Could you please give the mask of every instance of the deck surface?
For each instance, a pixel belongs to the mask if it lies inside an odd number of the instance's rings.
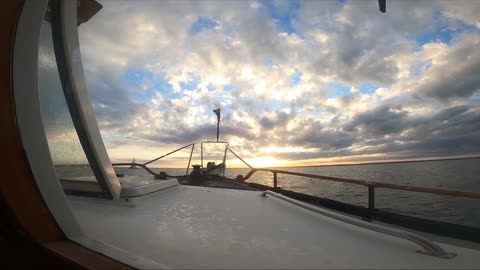
[[[416,252],[419,248],[410,242],[349,225],[317,214],[273,197],[261,198],[258,191],[250,191],[188,186],[176,186],[143,197],[117,202],[99,199],[69,196],[68,200],[85,233],[92,238],[173,268],[353,268],[480,268],[480,251],[472,250],[441,244],[447,251],[460,254],[455,258],[446,260],[425,255]]]

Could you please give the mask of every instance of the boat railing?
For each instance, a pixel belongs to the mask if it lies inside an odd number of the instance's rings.
[[[157,176],[161,176],[160,174],[156,173],[147,166],[146,165],[141,163],[126,162],[122,163],[123,162],[119,163],[112,163],[112,167],[130,166],[132,165],[136,167],[140,167],[144,169],[152,175]]]
[[[360,180],[336,177],[327,176],[312,174],[288,171],[266,168],[252,168],[249,172],[243,179],[245,181],[251,177],[255,173],[259,171],[269,172],[273,174],[273,187],[274,189],[278,188],[278,174],[290,175],[323,180],[346,183],[368,187],[368,208],[373,209],[375,208],[375,188],[384,188],[398,190],[402,190],[425,193],[463,197],[466,198],[480,198],[480,192],[469,192],[465,191],[431,188],[415,186],[394,184],[382,182]]]

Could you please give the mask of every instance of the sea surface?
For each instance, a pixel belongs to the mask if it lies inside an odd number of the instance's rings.
[[[338,166],[306,167],[278,168],[278,169],[304,173],[398,184],[437,188],[480,192],[480,159],[455,160],[397,163]],[[381,209],[397,213],[480,228],[480,199],[475,199],[388,189],[375,188],[375,207]],[[368,194],[367,187],[344,183],[278,174],[278,185],[284,189],[295,191],[362,206],[367,206]],[[257,172],[246,182],[253,182],[268,185],[273,185],[273,175],[269,172]],[[240,174],[244,176],[249,172],[249,168],[229,168],[227,163],[226,177],[234,178]],[[142,169],[116,168],[117,172],[134,175],[149,175]],[[186,169],[170,168],[164,169],[155,167],[154,171],[164,171],[170,175],[185,175]],[[68,168],[60,168],[59,174],[64,174]],[[77,169],[73,174],[78,175],[81,170]]]

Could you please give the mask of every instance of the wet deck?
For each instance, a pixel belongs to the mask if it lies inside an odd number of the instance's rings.
[[[273,197],[263,198],[259,196],[260,192],[189,186],[184,185],[169,188],[144,197],[140,197],[126,201],[114,201],[73,196],[68,196],[69,204],[82,228],[89,237],[126,251],[130,254],[141,256],[171,268],[255,268],[411,268],[478,268],[479,251],[441,244],[446,251],[457,253],[457,257],[450,259],[442,259],[418,253],[418,247],[410,242],[347,224],[312,212]]]
[[[235,181],[234,180],[219,176],[209,175],[210,176],[195,177],[189,176],[185,176],[177,177],[179,183],[183,185],[208,187],[219,188],[237,189],[246,190],[259,190],[246,183]]]

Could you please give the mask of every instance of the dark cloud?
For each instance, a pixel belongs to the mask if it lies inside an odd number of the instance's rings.
[[[202,124],[192,127],[179,125],[173,128],[169,128],[156,130],[155,134],[143,136],[143,139],[149,140],[153,142],[159,142],[167,144],[188,144],[194,142],[199,142],[205,140],[216,140],[216,125]],[[254,140],[256,136],[250,130],[239,127],[228,125],[222,125],[220,129],[220,139],[223,140],[226,138],[234,136],[237,137]]]
[[[285,126],[288,122],[288,121],[294,117],[294,114],[290,114],[283,111],[280,111],[276,110],[273,116],[263,116],[259,119],[259,123],[264,130],[270,130],[276,127],[281,127]]]
[[[330,129],[319,122],[314,120],[301,121],[297,126],[297,129],[291,130],[289,134],[285,134],[286,142],[287,144],[301,146],[308,148],[318,148],[323,150],[321,151],[333,151],[351,146],[356,140],[356,139],[353,133],[346,132],[338,128]]]
[[[383,106],[359,115],[347,123],[341,128],[331,130],[317,122],[310,123],[306,128],[289,133],[291,140],[286,141],[286,146],[301,146],[314,151],[304,152],[277,153],[279,157],[290,160],[368,155],[381,153],[385,155],[384,159],[393,159],[472,154],[480,152],[480,110],[465,105],[446,108],[429,116],[416,116],[400,109]],[[363,146],[362,150],[358,151],[353,145]]]
[[[459,145],[462,145],[462,138],[465,138],[478,135],[480,128],[480,111],[476,108],[464,105],[447,108],[438,112],[430,117],[424,117],[414,119],[412,126],[405,135],[405,140],[416,141],[421,141],[425,142],[435,140],[446,140],[450,139],[454,141]],[[442,145],[438,145],[439,149],[441,149]]]
[[[271,120],[271,119],[266,116],[264,116],[260,118],[259,122],[263,129],[267,130],[271,130],[274,126],[275,128],[275,122]]]
[[[480,39],[462,41],[462,44],[452,52],[451,52],[446,60],[446,64],[432,70],[430,79],[421,85],[417,90],[419,94],[424,94],[425,96],[435,98],[444,101],[456,98],[467,98],[480,89],[480,55],[479,51],[480,43]]]
[[[358,132],[368,138],[371,137],[375,138],[397,133],[405,129],[408,124],[406,121],[407,113],[401,110],[401,107],[393,108],[387,105],[384,105],[367,112],[357,114],[350,123],[345,126],[345,130],[349,131]]]

